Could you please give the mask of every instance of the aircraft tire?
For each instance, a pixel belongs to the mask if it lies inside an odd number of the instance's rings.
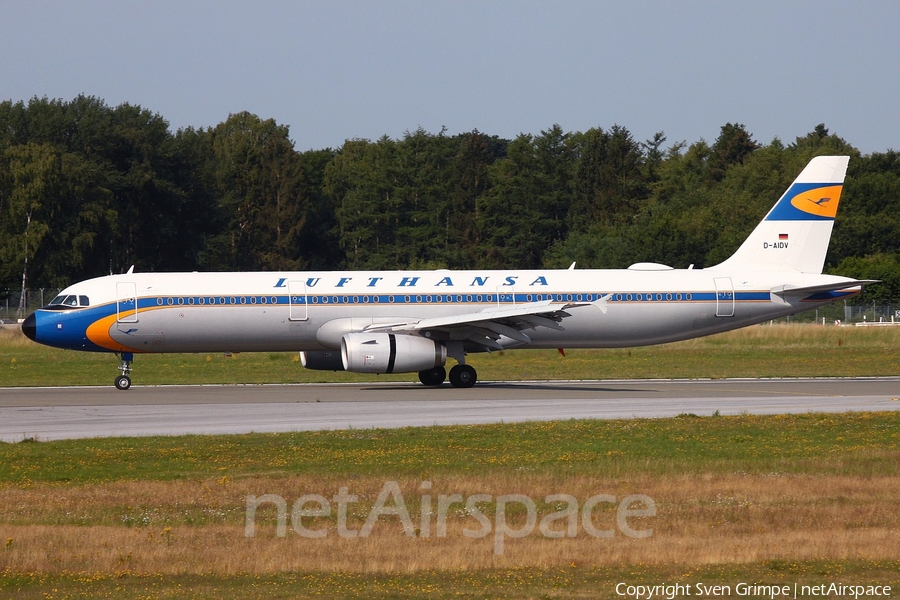
[[[458,388],[469,388],[475,385],[477,378],[477,374],[474,368],[468,365],[455,365],[450,371],[449,377],[452,385]]]
[[[115,380],[115,387],[120,390],[128,390],[131,386],[131,380],[128,376],[120,375]]]
[[[431,369],[424,370],[418,372],[419,380],[426,386],[432,387],[439,386],[446,380],[446,371],[444,367],[439,366]]]

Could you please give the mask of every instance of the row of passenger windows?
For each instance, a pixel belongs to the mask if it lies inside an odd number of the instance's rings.
[[[242,296],[238,297],[232,296],[227,297],[157,297],[157,305],[162,306],[166,305],[170,306],[175,305],[215,305],[278,304],[279,302],[278,297],[254,296],[250,297]]]
[[[157,297],[158,306],[189,305],[263,305],[284,303],[303,304],[348,304],[371,303],[423,303],[520,302],[550,301],[565,302],[593,302],[601,298],[601,294],[532,294],[522,295],[504,294],[479,294],[449,295],[407,295],[403,296],[385,295],[339,296],[291,296],[290,299],[273,296],[183,297]],[[610,296],[610,301],[690,301],[693,297],[691,293],[654,293],[616,294]]]
[[[691,293],[681,294],[683,293],[678,293],[674,294],[670,293],[663,294],[659,293],[651,294],[615,294],[612,300],[619,301],[660,301],[664,300],[669,301],[693,300],[693,297]]]

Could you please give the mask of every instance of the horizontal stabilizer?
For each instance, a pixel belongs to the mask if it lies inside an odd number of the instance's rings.
[[[783,285],[772,288],[771,293],[779,295],[803,295],[843,290],[858,287],[862,287],[873,284],[880,283],[880,280],[849,280],[845,281],[810,286],[799,286]]]

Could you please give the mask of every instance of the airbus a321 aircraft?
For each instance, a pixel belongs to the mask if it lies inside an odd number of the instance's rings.
[[[466,354],[520,348],[608,348],[658,344],[713,334],[793,314],[857,294],[870,282],[821,274],[848,163],[849,157],[825,156],[813,159],[732,257],[717,266],[701,269],[676,269],[656,263],[640,263],[621,270],[488,270],[178,273],[128,273],[91,279],[66,288],[51,303],[27,317],[22,326],[25,335],[39,343],[66,349],[117,353],[122,362],[115,387],[128,390],[134,353],[254,352],[299,351],[305,368],[370,373],[417,372],[422,384],[435,387],[444,383],[448,356],[458,363],[448,372],[451,384],[462,389],[476,384],[476,371],[466,363]]]

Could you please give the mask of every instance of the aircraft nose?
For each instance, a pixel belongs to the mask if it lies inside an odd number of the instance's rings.
[[[35,341],[36,337],[36,318],[33,312],[24,320],[21,326],[24,335],[33,341]]]

